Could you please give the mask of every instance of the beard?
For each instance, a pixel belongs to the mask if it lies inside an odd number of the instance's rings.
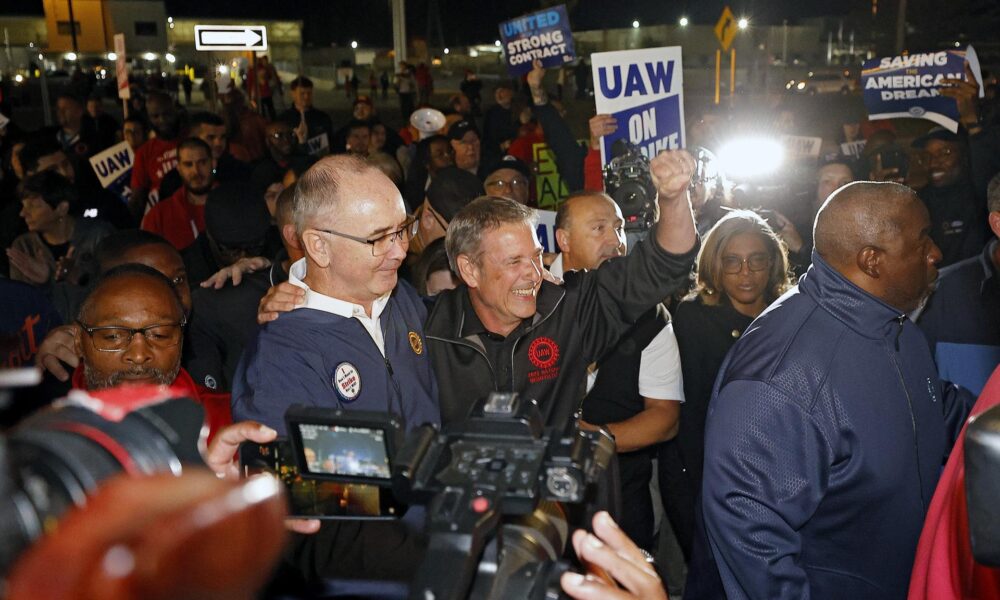
[[[193,187],[186,184],[185,185],[186,190],[190,193],[197,196],[204,195],[210,191],[212,187],[211,180],[209,180],[205,185],[198,187]]]
[[[115,372],[105,375],[91,368],[88,364],[84,363],[84,373],[88,390],[96,391],[115,387],[134,378],[146,378],[151,379],[158,385],[171,385],[176,378],[180,368],[179,360],[168,372],[154,367],[135,367]]]

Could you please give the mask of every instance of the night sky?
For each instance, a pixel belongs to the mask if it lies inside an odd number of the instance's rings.
[[[309,46],[345,45],[355,38],[364,45],[392,46],[389,0],[165,0],[169,17],[230,17],[304,20],[304,45]],[[844,15],[853,9],[864,11],[872,0],[567,0],[573,27],[580,30],[629,27],[634,18],[645,24],[675,23],[684,13],[696,24],[714,24],[725,5],[729,4],[738,16],[748,15],[758,24],[780,24],[784,18],[792,24],[801,18]],[[497,26],[499,22],[540,8],[541,0],[437,0],[446,45],[489,43],[498,37]],[[427,36],[428,6],[433,0],[407,0],[407,26],[410,37]],[[42,0],[0,0],[0,14],[42,14]],[[894,0],[880,0],[883,6],[894,5]],[[961,4],[970,0],[950,0]]]

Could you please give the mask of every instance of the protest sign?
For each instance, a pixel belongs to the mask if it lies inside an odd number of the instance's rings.
[[[819,156],[822,144],[822,137],[817,137],[782,135],[781,142],[784,148],[786,157],[795,159],[804,158],[818,158]]]
[[[499,28],[509,72],[512,77],[519,77],[532,70],[532,60],[539,59],[546,68],[556,67],[572,61],[575,57],[574,45],[566,10],[564,4],[559,6],[533,13],[501,23]]]
[[[559,173],[554,154],[549,146],[543,141],[532,145],[533,162],[535,169],[535,196],[538,208],[555,210],[569,194],[569,189]]]
[[[324,156],[330,153],[330,145],[328,136],[325,132],[314,137],[307,139],[306,142],[307,153],[312,156]]]
[[[536,212],[538,219],[536,230],[537,236],[544,252],[554,253],[558,251],[555,236],[555,226],[556,212],[548,210],[537,210]]]
[[[871,120],[898,118],[919,118],[929,120],[954,132],[958,130],[959,116],[956,100],[940,94],[943,79],[965,79],[965,64],[967,57],[982,94],[981,75],[974,51],[971,46],[966,51],[954,50],[879,58],[867,61],[863,65],[861,81],[865,104]]]
[[[592,54],[596,109],[598,114],[611,114],[616,117],[618,128],[616,132],[601,139],[601,163],[605,165],[612,159],[612,146],[619,139],[635,144],[646,158],[652,158],[662,150],[683,148],[685,144],[682,88],[683,82],[680,46],[647,49],[596,53]]]
[[[134,161],[134,152],[127,142],[121,142],[89,158],[90,163],[102,187],[126,200],[130,194],[128,186]]]
[[[851,157],[858,160],[861,156],[866,144],[866,140],[862,139],[857,141],[841,143],[840,145],[841,153],[845,156]]]

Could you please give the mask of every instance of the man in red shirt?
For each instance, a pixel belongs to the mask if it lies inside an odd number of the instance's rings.
[[[177,149],[178,161],[176,167],[184,185],[169,198],[152,207],[143,219],[141,228],[159,235],[166,239],[178,250],[182,250],[194,242],[198,235],[205,230],[204,207],[208,194],[214,183],[212,151],[208,144],[198,138],[188,138],[179,144]]]
[[[147,96],[146,103],[147,117],[156,136],[151,138],[136,151],[135,162],[132,170],[130,184],[132,195],[129,206],[134,216],[138,219],[159,201],[158,192],[161,180],[166,173],[176,166],[178,143],[182,137],[180,129],[180,121],[172,100],[168,95],[153,91]]]

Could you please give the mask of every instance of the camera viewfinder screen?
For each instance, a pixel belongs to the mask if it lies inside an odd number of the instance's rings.
[[[371,428],[299,423],[298,427],[309,473],[381,479],[390,480],[390,466],[384,430]]]

